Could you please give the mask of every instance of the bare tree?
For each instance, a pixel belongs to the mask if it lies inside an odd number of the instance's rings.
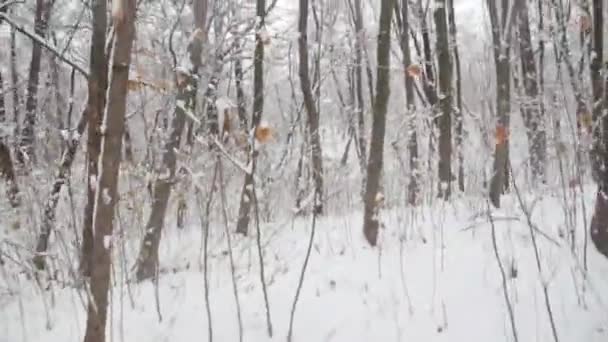
[[[19,196],[19,190],[15,174],[13,161],[12,160],[9,147],[6,142],[5,135],[7,134],[7,130],[3,127],[6,122],[6,116],[4,84],[2,73],[0,71],[0,177],[4,179],[7,183],[6,190],[6,195],[12,207],[16,208],[20,205]]]
[[[38,91],[42,52],[42,46],[33,41],[32,54],[27,85],[27,90],[25,106],[25,115],[20,140],[20,153],[17,154],[17,161],[23,166],[27,160],[35,161],[34,138],[34,129],[36,121],[36,114],[38,99]],[[44,37],[47,31],[49,19],[54,0],[36,0],[34,28],[36,34],[40,37]]]
[[[162,159],[161,173],[157,175],[152,194],[152,207],[146,227],[144,238],[140,248],[136,274],[139,281],[153,277],[156,273],[158,265],[158,250],[167,207],[172,187],[176,181],[177,151],[180,147],[181,139],[186,123],[186,117],[194,115],[197,87],[197,77],[201,64],[202,45],[205,38],[205,29],[208,5],[207,0],[196,0],[193,4],[193,10],[195,18],[195,30],[188,49],[192,67],[191,70],[177,70],[176,81],[178,91],[175,108],[175,113],[172,119],[169,136],[165,144]]]
[[[115,27],[115,39],[112,51],[112,63],[106,111],[103,119],[102,146],[99,162],[100,171],[96,188],[96,197],[93,220],[94,233],[90,288],[92,296],[89,300],[86,328],[84,338],[84,342],[105,342],[109,290],[111,273],[111,262],[115,206],[119,202],[118,185],[118,180],[125,123],[126,101],[128,90],[128,79],[131,60],[131,52],[135,34],[136,0],[119,0],[118,4],[113,5],[113,20]]]
[[[505,190],[508,183],[509,130],[511,105],[510,100],[510,78],[511,70],[509,62],[510,54],[511,20],[514,15],[513,11],[514,9],[513,2],[509,0],[501,0],[501,8],[500,19],[497,4],[494,0],[487,0],[487,4],[492,30],[492,38],[496,76],[496,96],[497,120],[495,134],[496,139],[492,178],[491,179],[489,196],[492,203],[495,207],[500,207],[500,197]]]
[[[84,219],[82,231],[82,240],[80,260],[80,272],[86,276],[90,275],[91,258],[93,245],[93,232],[92,228],[95,197],[95,186],[97,182],[98,170],[98,162],[101,145],[101,126],[108,80],[107,78],[108,70],[106,53],[107,1],[103,0],[95,0],[92,4],[92,32],[90,52],[90,76],[88,82],[88,92],[87,115],[88,124],[87,141],[87,201],[84,211]]]
[[[419,179],[418,143],[416,121],[416,107],[414,95],[414,82],[413,75],[404,74],[405,90],[407,109],[406,113],[409,121],[408,128],[408,149],[410,169],[410,180],[408,186],[408,203],[411,205],[417,205],[420,190]],[[412,65],[410,37],[409,5],[407,0],[401,0],[401,6],[396,8],[397,23],[399,27],[400,43],[402,54],[404,71]]]
[[[544,130],[544,119],[541,115],[539,103],[540,99],[537,78],[537,71],[534,53],[531,41],[528,10],[528,2],[524,0],[519,0],[518,12],[519,16],[518,24],[523,84],[525,95],[522,104],[524,116],[524,122],[526,126],[527,132],[532,173],[535,182],[545,182],[546,152],[546,138]]]
[[[299,0],[299,17],[298,24],[299,38],[298,42],[299,48],[299,72],[301,89],[303,94],[304,102],[304,106],[308,115],[308,128],[310,136],[311,152],[312,158],[313,178],[315,189],[315,206],[314,211],[318,214],[323,213],[323,166],[319,127],[319,113],[315,105],[315,101],[312,92],[311,83],[309,74],[308,51],[308,14],[309,0]]]
[[[439,98],[439,104],[441,111],[438,121],[439,127],[439,163],[438,167],[439,177],[439,196],[445,200],[449,199],[451,192],[451,186],[452,174],[451,169],[452,147],[452,66],[450,55],[446,10],[446,0],[436,0],[434,15],[436,30],[437,42],[436,47],[438,62],[439,89],[440,93]]]
[[[379,227],[379,220],[378,213],[382,200],[383,195],[379,192],[380,186],[380,179],[383,167],[383,154],[386,124],[386,115],[388,102],[390,94],[390,61],[391,27],[392,15],[394,7],[394,0],[382,0],[381,4],[377,50],[377,58],[378,62],[377,71],[376,96],[374,103],[374,114],[372,122],[372,130],[370,144],[370,150],[367,168],[367,179],[364,198],[364,208],[363,231],[365,236],[370,245],[375,246],[377,242]]]
[[[262,34],[265,29],[265,13],[266,9],[265,0],[257,0],[256,5],[256,14],[259,19],[256,35],[255,42],[254,60],[253,103],[252,130],[255,133],[260,124],[264,108],[264,43]],[[242,188],[236,232],[247,235],[250,218],[251,205],[254,198],[254,177],[256,168],[257,154],[255,143],[255,139],[251,139],[250,146],[251,151],[249,155],[251,168],[245,176],[245,180]]]
[[[458,167],[458,191],[465,192],[464,167],[464,149],[463,145],[464,133],[464,121],[462,97],[462,78],[460,60],[460,56],[457,39],[457,31],[455,17],[454,0],[448,0],[448,22],[453,62],[453,73],[452,78],[454,82],[456,105],[454,109],[454,117],[456,122],[455,127],[455,144],[457,149]]]

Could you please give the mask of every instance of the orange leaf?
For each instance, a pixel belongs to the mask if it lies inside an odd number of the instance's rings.
[[[508,137],[508,130],[504,125],[500,124],[499,123],[496,127],[495,137],[496,139],[496,145],[502,145],[507,141]]]
[[[407,75],[413,78],[418,78],[420,77],[422,73],[422,69],[420,65],[416,64],[410,64],[406,69]]]
[[[263,124],[256,127],[255,136],[255,137],[258,142],[263,144],[268,142],[272,139],[273,133],[272,129],[267,125]]]

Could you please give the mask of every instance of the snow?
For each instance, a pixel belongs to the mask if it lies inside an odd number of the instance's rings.
[[[491,241],[491,227],[482,199],[463,199],[451,204],[437,204],[433,207],[387,209],[380,214],[385,226],[381,232],[380,248],[371,248],[364,242],[361,232],[361,211],[342,217],[324,217],[318,220],[317,231],[294,323],[294,341],[513,341],[502,289],[502,282]],[[587,273],[583,278],[582,243],[583,231],[582,217],[577,216],[577,254],[572,254],[567,238],[559,238],[565,221],[560,199],[548,195],[540,199],[525,196],[526,206],[533,207],[532,220],[545,235],[558,242],[559,246],[540,235],[535,236],[539,245],[543,275],[538,273],[526,218],[514,196],[504,197],[504,207],[491,213],[495,226],[499,254],[506,270],[509,297],[512,302],[519,341],[553,341],[541,285],[546,283],[560,341],[606,341],[608,336],[608,264],[589,243]],[[108,341],[175,341],[208,340],[199,229],[192,227],[185,231],[168,230],[161,243],[161,276],[158,283],[158,305],[153,282],[125,284],[123,266],[115,262],[117,282],[112,292]],[[246,238],[235,236],[232,241],[245,341],[285,341],[291,307],[310,232],[310,217],[294,221],[274,222],[262,225],[265,267],[274,337],[270,340],[266,334],[265,312],[254,235]],[[50,290],[40,291],[33,283],[19,276],[3,274],[0,317],[0,341],[80,341],[84,332],[86,294],[69,287],[49,286]],[[237,315],[223,226],[212,226],[209,257],[209,280],[213,335],[215,341],[238,341]],[[589,188],[587,203],[590,208],[593,190]],[[516,269],[517,276],[510,279],[511,269]]]

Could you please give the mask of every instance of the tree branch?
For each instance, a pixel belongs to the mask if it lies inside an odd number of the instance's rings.
[[[64,57],[61,52],[57,50],[57,48],[52,45],[43,38],[38,35],[27,30],[24,26],[17,23],[12,19],[4,13],[0,12],[0,18],[6,22],[20,32],[35,42],[35,43],[39,44],[53,54],[57,58],[76,70],[83,76],[88,79],[89,75],[85,70],[72,61]]]

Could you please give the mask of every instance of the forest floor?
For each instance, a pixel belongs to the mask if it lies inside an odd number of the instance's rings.
[[[504,196],[503,208],[491,211],[492,219],[488,216],[486,203],[479,199],[461,199],[451,203],[413,209],[387,209],[381,214],[385,225],[381,233],[380,248],[371,249],[361,237],[361,212],[344,217],[322,217],[317,221],[315,237],[293,325],[294,341],[459,341],[480,342],[514,341],[513,324],[519,341],[554,341],[542,285],[545,284],[557,336],[560,342],[608,342],[608,262],[597,253],[590,241],[585,258],[584,247],[585,229],[580,207],[565,209],[558,197],[524,198],[527,210],[531,212],[541,268],[540,274],[526,216],[515,195]],[[127,252],[114,263],[115,283],[113,289],[108,340],[118,342],[147,341],[207,341],[209,335],[201,252],[201,228],[195,225],[183,230],[168,228],[161,244],[161,276],[157,283],[148,281],[141,284],[122,281],[124,274],[132,274],[132,250],[136,250],[137,241],[115,248]],[[246,238],[231,235],[244,341],[286,340],[291,308],[308,245],[311,217],[261,225],[264,261],[273,337],[268,339],[265,307],[259,272],[259,261],[255,241],[255,230]],[[27,280],[23,275],[11,274],[6,266],[0,277],[0,342],[27,342],[81,341],[86,319],[86,293],[73,287]],[[239,341],[239,328],[230,261],[225,236],[216,233],[209,241],[208,265],[209,303],[214,341]],[[514,321],[512,326],[505,299],[503,282],[494,247],[491,220],[494,224],[498,254],[503,265]],[[571,212],[577,240],[574,253],[568,239],[567,214]],[[587,213],[591,213],[593,188],[588,188],[586,202]],[[224,225],[212,225],[211,230],[224,231]]]

